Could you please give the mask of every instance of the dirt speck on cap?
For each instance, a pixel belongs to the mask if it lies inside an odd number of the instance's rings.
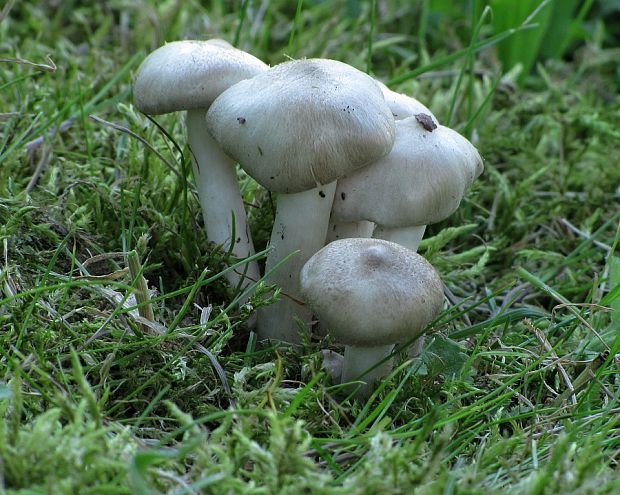
[[[424,113],[420,113],[415,115],[416,120],[422,125],[424,129],[430,132],[431,132],[438,127],[437,126],[430,115]]]

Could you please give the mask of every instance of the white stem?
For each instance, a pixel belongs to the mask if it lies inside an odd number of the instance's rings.
[[[413,251],[416,252],[424,234],[426,225],[401,228],[389,228],[377,225],[373,235],[374,238],[390,241],[396,243]]]
[[[323,356],[322,368],[328,371],[332,375],[333,383],[340,383],[341,381],[343,364],[344,362],[344,356],[334,351],[327,349],[322,349],[321,352]]]
[[[415,358],[421,354],[424,344],[425,339],[423,334],[411,344],[407,350],[407,354],[408,358]]]
[[[199,199],[201,206],[208,240],[222,247],[224,251],[230,250],[233,243],[232,256],[242,259],[254,254],[254,248],[246,218],[246,214],[237,179],[235,162],[226,155],[206,130],[205,117],[206,110],[188,110],[186,121],[189,145],[193,155],[192,163]],[[245,271],[246,278],[241,285],[243,287],[260,278],[258,266],[255,261],[241,267],[235,272],[228,273],[226,277],[229,283],[235,288],[241,282]],[[233,227],[233,215],[235,239],[232,239]]]
[[[300,343],[298,328],[293,319],[295,315],[308,326],[311,320],[311,309],[294,301],[301,301],[299,274],[306,261],[324,245],[336,185],[335,181],[329,184],[304,192],[292,194],[282,194],[278,195],[277,208],[270,243],[272,250],[266,260],[265,273],[269,272],[275,265],[297,250],[301,251],[290,258],[267,278],[267,282],[281,287],[282,291],[279,301],[259,310],[257,326],[259,337],[263,339],[271,339],[294,343]]]
[[[342,222],[332,221],[330,223],[327,235],[326,244],[338,239],[357,238],[370,238],[376,225],[372,222],[363,220],[356,222]]]
[[[367,371],[392,353],[393,345],[381,345],[372,347],[350,346],[345,346],[344,360],[342,372],[342,383],[358,380],[365,382],[364,384],[355,384],[350,386],[350,391],[355,390],[354,396],[358,398],[364,398],[369,396],[374,389],[374,382],[378,379],[389,374],[392,368],[392,358],[387,359],[382,363],[371,371]]]

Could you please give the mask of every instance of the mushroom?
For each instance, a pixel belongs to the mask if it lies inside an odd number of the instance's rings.
[[[376,223],[374,237],[396,242],[416,252],[427,224],[441,221],[454,212],[470,186],[483,170],[482,158],[472,144],[458,133],[444,126],[429,130],[414,116],[396,122],[396,137],[394,145],[390,153],[369,166],[349,174],[339,180],[332,211],[333,220],[345,222],[368,220]]]
[[[211,134],[229,156],[237,160],[249,175],[270,191],[278,192],[277,211],[270,242],[272,249],[266,261],[267,275],[292,252],[299,251],[287,264],[271,273],[269,281],[282,287],[284,297],[274,304],[259,310],[257,327],[259,336],[295,343],[299,342],[299,335],[293,321],[295,315],[304,322],[310,322],[311,312],[299,304],[299,273],[304,263],[324,244],[337,178],[379,159],[391,150],[394,138],[394,119],[376,83],[371,77],[344,63],[325,59],[308,59],[285,62],[251,79],[240,82],[221,94],[212,105],[207,115],[207,125]]]
[[[390,356],[394,344],[407,341],[421,335],[427,326],[437,315],[441,309],[443,301],[442,285],[439,277],[432,265],[419,255],[395,243],[378,239],[360,238],[335,240],[320,250],[305,264],[300,275],[302,295],[322,321],[336,341],[345,344],[342,378],[343,383],[362,377],[367,385],[357,390],[356,394],[361,397],[368,395],[374,380],[389,373],[391,366]]]
[[[198,195],[203,214],[208,240],[222,247],[238,258],[245,258],[255,253],[247,223],[245,211],[237,180],[235,162],[225,155],[206,130],[204,119],[207,109],[219,94],[234,84],[264,71],[268,68],[266,64],[246,52],[236,49],[224,40],[214,39],[206,41],[180,41],[168,43],[151,53],[140,66],[134,82],[134,103],[139,110],[147,114],[155,115],[187,110],[186,125]],[[244,285],[260,278],[257,263],[251,262],[245,268],[245,280],[242,273],[229,273],[227,279],[232,286]]]
[[[426,106],[416,99],[410,96],[390,90],[384,83],[378,81],[379,86],[380,86],[387,104],[388,104],[396,121],[421,114],[428,115],[428,116],[435,126],[439,125],[439,122],[432,112]]]
[[[389,89],[384,83],[377,81],[381,89],[385,99],[396,121],[414,116],[432,130],[440,124],[437,119],[428,108],[416,99],[407,95],[398,93]],[[332,218],[329,227],[326,242],[328,243],[334,240],[353,237],[372,237],[375,226],[373,222],[367,220],[363,220],[347,222],[338,221]]]

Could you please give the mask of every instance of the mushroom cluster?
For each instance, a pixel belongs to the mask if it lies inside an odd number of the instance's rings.
[[[134,86],[135,105],[143,112],[154,114],[187,110],[187,133],[208,238],[241,259],[254,253],[236,177],[236,162],[263,187],[279,195],[265,271],[266,281],[282,289],[282,297],[274,304],[259,310],[256,329],[260,338],[299,343],[298,319],[309,327],[315,314],[336,340],[346,345],[342,381],[352,380],[374,367],[365,377],[368,382],[389,372],[392,345],[419,337],[441,309],[443,299],[440,279],[430,264],[415,253],[426,225],[450,216],[482,169],[482,159],[472,144],[456,132],[441,125],[429,109],[415,99],[394,92],[366,74],[342,62],[326,59],[291,60],[270,68],[261,61],[221,40],[171,42],[149,55],[138,71]],[[249,264],[245,273],[230,274],[229,283],[243,286],[261,277],[256,264]]]

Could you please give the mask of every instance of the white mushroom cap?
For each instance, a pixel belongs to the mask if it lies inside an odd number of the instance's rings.
[[[352,238],[334,241],[317,252],[305,265],[301,273],[302,295],[327,327],[336,340],[347,345],[368,347],[402,342],[420,335],[441,309],[443,301],[442,285],[438,274],[429,262],[419,255],[397,244],[379,239]]]
[[[332,210],[334,220],[346,222],[369,220],[386,227],[396,228],[431,224],[445,219],[456,210],[468,189],[483,170],[483,161],[475,148],[465,137],[442,125],[429,132],[414,116],[396,122],[396,137],[394,145],[390,153],[369,166],[349,174],[339,181]]]
[[[378,81],[383,93],[385,99],[396,121],[421,114],[428,115],[436,126],[440,124],[432,112],[423,104],[415,98],[391,90],[383,83]]]
[[[266,64],[250,54],[235,48],[223,40],[215,39],[206,41],[195,41],[191,40],[171,42],[152,52],[142,63],[135,78],[134,85],[134,103],[139,110],[145,113],[155,115],[184,110],[207,108],[225,90],[239,81],[252,77],[268,68]]]
[[[368,75],[344,63],[325,59],[308,59],[287,62],[276,66],[253,78],[240,82],[221,94],[212,105],[207,115],[207,125],[212,135],[229,156],[237,160],[252,177],[269,190],[287,193],[301,192],[333,181],[346,173],[371,163],[390,151],[394,138],[394,119],[376,82]]]

